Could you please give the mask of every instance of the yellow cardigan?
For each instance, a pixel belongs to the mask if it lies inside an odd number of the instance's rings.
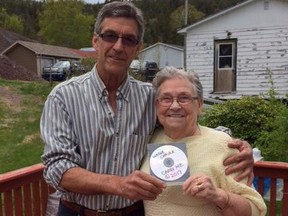
[[[251,207],[253,216],[264,216],[266,212],[266,206],[264,200],[258,192],[252,188],[246,185],[245,181],[237,182],[232,178],[237,174],[226,176],[224,172],[225,168],[223,165],[223,161],[230,155],[234,154],[237,150],[229,148],[227,145],[231,137],[225,133],[204,126],[200,126],[201,135],[188,137],[178,140],[174,140],[165,135],[163,131],[159,130],[155,132],[150,143],[172,143],[170,142],[186,143],[187,147],[188,159],[190,171],[190,175],[199,174],[205,174],[211,177],[213,184],[218,187],[230,192],[242,195],[248,199]],[[154,201],[144,201],[145,211],[145,216],[187,216],[191,215],[200,216],[214,216],[221,215],[214,204],[183,194],[182,185],[172,185],[167,187],[165,191]],[[146,157],[143,163],[141,170],[145,172],[149,173],[149,167],[148,158]]]

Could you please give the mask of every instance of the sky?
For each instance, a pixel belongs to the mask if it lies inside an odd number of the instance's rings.
[[[84,0],[84,2],[92,4],[102,3],[106,0]]]
[[[92,4],[103,3],[106,1],[104,0],[83,0],[84,2]],[[35,0],[38,1],[44,1],[42,0]]]

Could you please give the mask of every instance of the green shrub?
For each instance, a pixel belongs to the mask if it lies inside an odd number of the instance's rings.
[[[261,150],[262,156],[263,156],[265,160],[275,161],[279,161],[288,162],[288,107],[282,104],[279,104],[277,108],[278,111],[276,116],[274,120],[270,122],[270,131],[262,131],[257,139],[254,144],[256,146]]]
[[[234,137],[242,138],[252,143],[256,140],[260,133],[263,131],[269,130],[269,122],[274,118],[275,114],[275,110],[271,108],[271,103],[268,101],[260,97],[252,97],[249,96],[240,98],[239,100],[230,100],[220,104],[213,105],[212,108],[206,111],[201,120],[201,123],[210,127],[216,127],[220,125],[227,127],[231,129]]]
[[[88,70],[87,71],[93,70],[92,69],[95,64],[95,58],[90,57],[88,58],[84,58],[81,60],[81,64],[84,66],[86,66],[84,67]]]
[[[258,147],[263,155],[265,160],[284,161],[288,161],[288,152],[287,148],[288,142],[288,107],[272,96],[268,99],[258,96],[257,97],[247,96],[248,97],[243,97],[238,100],[232,100],[226,101],[220,104],[213,105],[210,109],[206,110],[200,120],[201,124],[214,128],[220,125],[230,128],[232,130],[233,136],[239,138],[247,140],[253,147]]]
[[[144,75],[138,72],[132,71],[130,68],[129,70],[129,74],[136,79],[141,81],[145,81],[145,76],[142,76]]]

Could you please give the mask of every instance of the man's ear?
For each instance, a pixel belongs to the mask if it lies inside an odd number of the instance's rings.
[[[99,50],[97,49],[98,47],[98,42],[99,38],[95,33],[92,38],[92,45],[95,50]]]
[[[137,46],[136,52],[134,58],[138,57],[138,55],[143,48],[143,46],[144,46],[142,41],[140,42],[139,43]]]

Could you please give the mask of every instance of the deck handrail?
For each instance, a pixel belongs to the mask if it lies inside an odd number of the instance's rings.
[[[281,202],[281,215],[284,216],[288,216],[288,163],[284,162],[264,161],[259,161],[255,163],[254,168],[254,175],[258,177],[258,186],[257,190],[263,197],[264,193],[264,181],[266,177],[270,178],[270,196],[268,208],[268,215],[271,216],[276,216],[276,203],[277,183],[277,179],[282,179],[283,181],[283,188],[282,192],[283,196]]]
[[[0,216],[20,216],[24,215],[35,216],[44,216],[46,211],[48,195],[55,190],[46,184],[43,178],[43,171],[44,167],[43,164],[38,164],[2,174],[0,174]],[[262,196],[264,195],[264,178],[271,178],[270,193],[270,201],[267,206],[269,210],[267,215],[272,216],[276,216],[276,185],[277,179],[283,179],[283,196],[281,201],[281,216],[288,216],[288,163],[281,162],[261,161],[255,162],[254,173],[259,179],[257,189]]]
[[[47,201],[48,199],[48,194],[52,193],[54,190],[46,184],[43,178],[43,174],[44,164],[37,164],[31,166],[20,169],[2,174],[0,174],[0,216],[20,216],[24,215],[35,216],[44,216],[46,212]]]

